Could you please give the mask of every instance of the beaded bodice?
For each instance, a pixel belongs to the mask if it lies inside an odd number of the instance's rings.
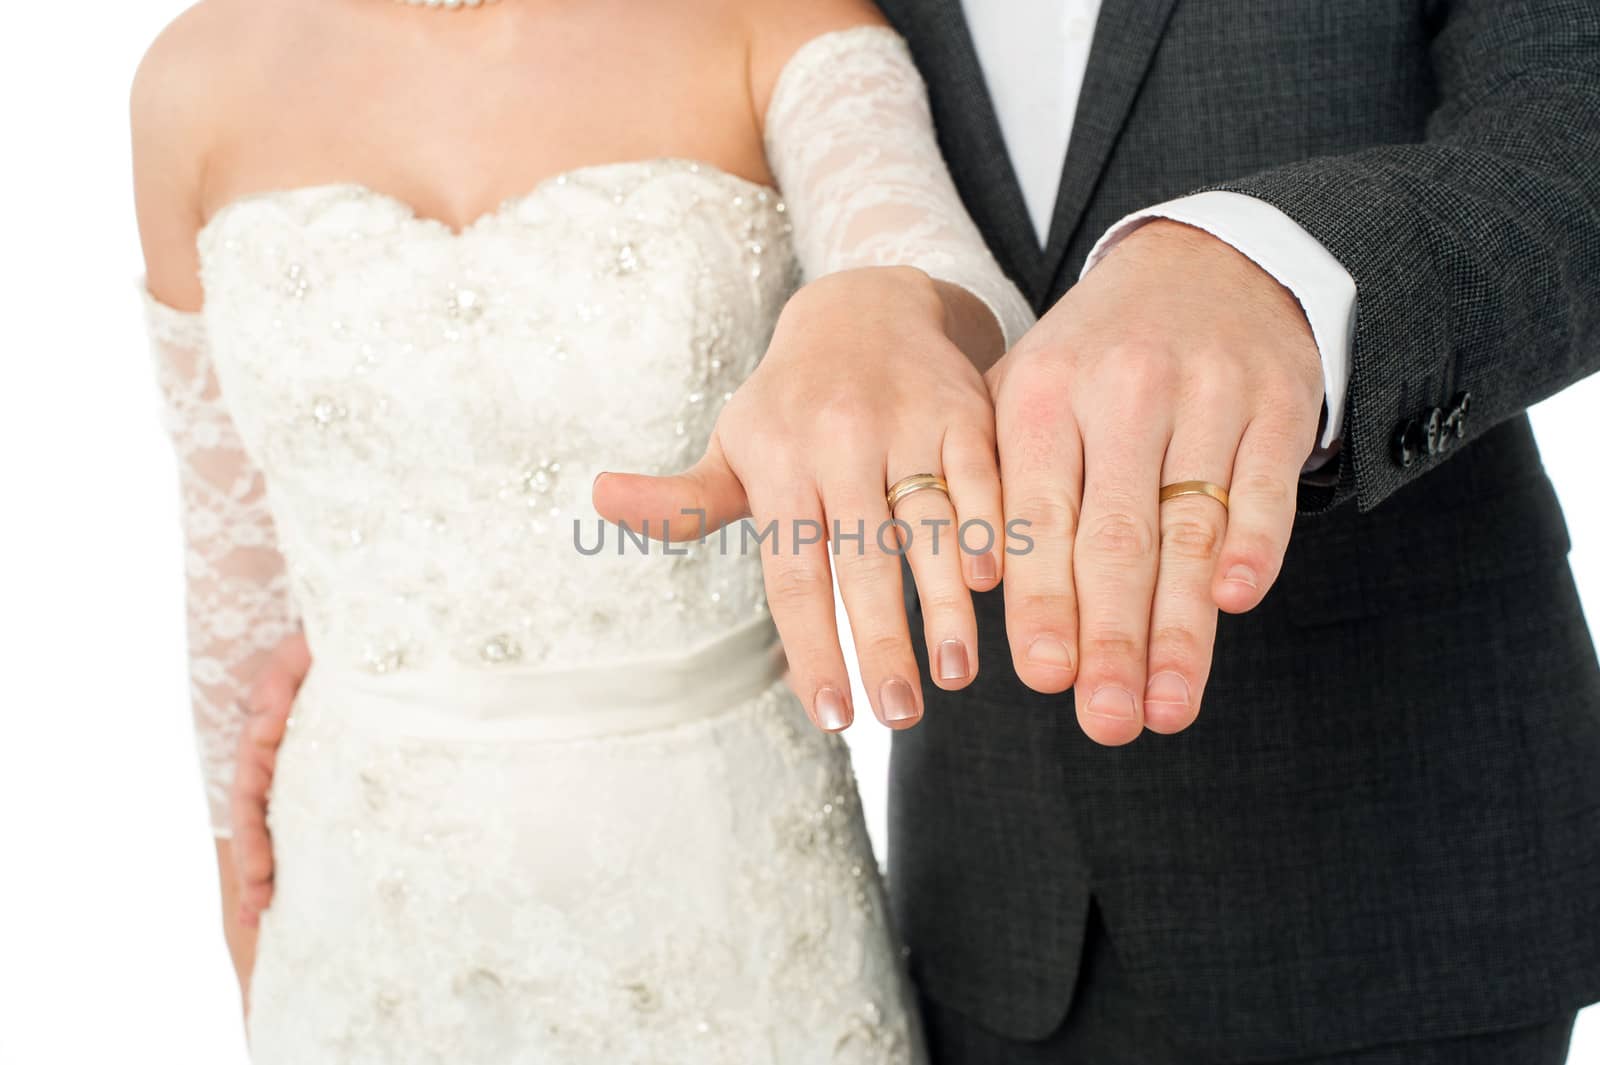
[[[604,469],[675,472],[703,453],[720,407],[765,350],[778,311],[798,281],[784,205],[774,192],[702,164],[674,161],[597,166],[556,177],[457,233],[382,195],[354,186],[316,187],[250,197],[223,209],[201,235],[206,323],[215,369],[244,443],[263,473],[291,588],[317,659],[379,671],[435,666],[581,665],[693,645],[762,612],[760,560],[713,540],[670,555],[601,528],[590,504],[591,481]]]

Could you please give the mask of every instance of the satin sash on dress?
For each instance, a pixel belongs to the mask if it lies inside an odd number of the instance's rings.
[[[568,740],[642,732],[710,717],[762,693],[782,678],[787,664],[771,619],[762,617],[687,652],[569,669],[440,669],[379,674],[336,666],[314,665],[297,699],[296,714],[305,708],[397,738],[456,740]]]

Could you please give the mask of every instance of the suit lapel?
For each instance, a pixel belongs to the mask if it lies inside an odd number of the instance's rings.
[[[1105,0],[1098,19],[1041,271],[1047,289],[1057,274],[1143,82],[1176,0]]]
[[[910,44],[929,87],[940,141],[963,199],[1006,271],[1034,298],[1041,297],[1038,244],[959,0],[887,0],[882,6]]]

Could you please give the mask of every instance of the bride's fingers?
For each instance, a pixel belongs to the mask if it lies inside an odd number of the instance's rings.
[[[248,715],[241,733],[229,806],[230,821],[233,833],[232,855],[239,886],[239,900],[244,923],[253,926],[255,915],[269,907],[272,898],[275,867],[267,816],[270,789],[275,769],[277,751],[283,739],[298,690],[312,664],[305,636],[297,634],[281,642],[269,657],[247,701]]]
[[[919,670],[913,654],[904,601],[900,549],[886,504],[882,465],[869,474],[862,470],[827,493],[824,501],[830,532],[836,537],[834,561],[837,567],[840,595],[846,609],[855,643],[862,682],[882,723],[896,729],[913,726],[922,716],[923,702]]]
[[[791,494],[753,500],[758,536],[771,528],[776,539],[771,548],[761,548],[761,561],[768,606],[781,639],[789,669],[790,685],[818,728],[835,733],[848,727],[853,719],[850,684],[837,629],[832,577],[821,504],[813,487],[788,480]]]
[[[230,802],[230,818],[233,834],[232,852],[238,882],[241,907],[248,913],[259,913],[267,908],[272,898],[275,865],[267,819],[268,799],[275,766],[277,749],[289,713],[270,707],[252,714],[241,738]]]
[[[269,906],[272,898],[274,866],[271,841],[266,819],[266,796],[271,778],[271,760],[248,738],[242,747],[234,785],[231,816],[233,832],[232,853],[238,887],[238,897],[242,924],[253,926],[257,915]]]
[[[895,506],[893,517],[905,523],[903,545],[916,585],[924,626],[932,680],[947,691],[963,689],[977,673],[976,624],[969,590],[963,576],[961,555],[956,543],[956,512],[948,496],[931,488],[906,496]],[[937,470],[937,463],[920,463],[915,468],[920,472]]]
[[[596,477],[591,498],[598,513],[605,519],[651,537],[677,542],[694,540],[750,515],[745,489],[727,461],[715,437],[704,457],[686,472],[669,477],[607,472]]]
[[[947,433],[943,447],[942,466],[959,524],[952,539],[952,547],[959,555],[966,585],[973,591],[990,591],[1000,583],[1004,566],[1004,509],[997,454],[992,435],[987,437],[975,431],[964,432],[953,429]]]

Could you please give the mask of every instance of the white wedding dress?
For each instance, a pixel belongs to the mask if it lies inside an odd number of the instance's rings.
[[[205,307],[198,315],[148,303],[171,428],[183,464],[192,677],[206,779],[219,832],[239,725],[239,699],[263,653],[302,623],[315,659],[279,757],[269,813],[277,859],[276,898],[263,919],[251,1001],[252,1054],[261,1063],[909,1063],[920,1059],[915,1018],[841,741],[812,727],[782,681],[758,558],[716,541],[674,555],[593,549],[597,520],[588,501],[600,469],[678,471],[701,455],[722,402],[752,370],[803,273],[909,263],[969,289],[995,311],[1010,341],[1029,319],[962,209],[933,141],[926,98],[902,41],[874,27],[821,36],[789,64],[768,114],[768,156],[785,196],[710,167],[685,160],[588,166],[542,183],[457,233],[359,185],[296,188],[242,198],[219,211],[199,236]]]

